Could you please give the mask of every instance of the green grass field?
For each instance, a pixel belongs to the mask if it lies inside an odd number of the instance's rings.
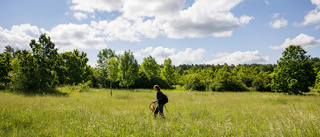
[[[150,103],[155,100],[156,92],[152,90],[133,90],[129,91],[121,90],[114,90],[111,98],[109,90],[97,89],[91,89],[89,92],[73,93],[63,96],[41,95],[27,96],[20,94],[9,93],[4,91],[0,91],[0,136],[269,136],[320,136],[320,97],[318,94],[309,96],[292,96],[273,93],[245,92],[201,92],[173,91],[163,90],[164,93],[168,95],[169,99],[167,106],[169,112],[165,111],[166,119],[153,119],[151,111],[148,108]]]

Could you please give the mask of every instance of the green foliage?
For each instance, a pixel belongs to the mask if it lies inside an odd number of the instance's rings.
[[[76,49],[72,52],[66,52],[61,54],[63,61],[64,59],[65,67],[65,74],[64,76],[66,80],[63,82],[61,83],[66,84],[70,84],[70,85],[74,84],[77,85],[83,82],[85,82],[91,80],[92,75],[93,71],[91,67],[88,65],[87,64],[88,61],[87,54],[82,51],[81,53],[80,51]]]
[[[254,77],[259,74],[259,70],[256,68],[251,67],[247,67],[243,65],[239,65],[233,69],[232,72],[234,76],[238,77],[238,79],[239,79],[248,87],[252,87],[252,82],[254,81]]]
[[[106,49],[108,48],[104,49],[101,51],[99,51],[98,56],[97,54],[98,60],[97,59],[98,67],[102,69],[106,67],[105,66],[108,58],[109,59],[113,57],[117,57],[117,55],[116,55],[114,50],[110,49]]]
[[[259,74],[254,77],[252,84],[253,90],[258,91],[271,91],[271,84],[272,78],[271,74],[269,74],[265,72],[260,72]]]
[[[315,80],[316,74],[315,74],[312,62],[310,61],[310,57],[306,55],[305,56],[306,52],[301,46],[290,45],[282,54],[282,56],[278,62],[278,66],[276,67],[274,71],[274,75],[272,79],[272,89],[277,92],[283,93],[294,94],[301,94],[304,92],[310,92],[309,87],[314,85]]]
[[[89,81],[82,83],[77,84],[79,85],[72,85],[66,86],[73,92],[84,92],[89,90],[91,85],[92,85],[92,83],[89,79]]]
[[[151,78],[147,77],[147,76],[144,71],[139,71],[139,77],[135,82],[135,84],[131,87],[136,88],[138,88],[149,89],[153,87],[154,85],[158,85],[163,89],[169,89],[173,87],[167,83],[168,82],[159,77],[153,77]]]
[[[201,75],[197,74],[198,73],[195,73],[186,75],[183,77],[184,81],[184,89],[188,90],[192,90],[205,91],[206,89],[206,84],[202,81],[201,80]]]
[[[175,73],[174,69],[174,65],[173,67],[172,62],[170,58],[166,59],[164,61],[163,67],[161,71],[161,77],[168,82],[169,85],[172,85],[176,83],[175,81],[176,81]]]
[[[11,80],[10,84],[10,88],[14,90],[30,90],[34,89],[34,84],[37,84],[38,80],[40,80],[33,76],[36,76],[37,71],[36,61],[36,60],[32,55],[31,53],[25,50],[21,50],[23,51],[17,51],[21,53],[19,53],[18,57],[13,59],[11,65],[12,63],[12,71],[10,71],[9,76]]]
[[[110,81],[108,73],[110,73],[113,71],[119,71],[119,69],[117,70],[109,70],[107,65],[111,65],[109,61],[112,58],[114,58],[118,65],[119,63],[119,59],[117,55],[116,55],[114,50],[110,49],[104,49],[101,51],[99,51],[98,56],[97,54],[98,59],[97,61],[98,65],[96,70],[95,71],[94,79],[96,80],[93,80],[94,85],[99,85],[100,88],[106,88],[111,87],[112,83],[111,82],[113,81]],[[112,82],[115,82],[119,79],[115,77],[116,73],[111,73],[115,76],[112,76],[112,78],[116,78],[112,80],[115,80]],[[97,82],[99,83],[94,83]],[[114,63],[113,65],[115,65]]]
[[[320,94],[320,70],[317,75],[315,83],[315,87]]]
[[[245,84],[237,77],[232,75],[230,67],[226,65],[225,64],[223,68],[216,71],[215,76],[212,83],[209,88],[214,91],[246,91],[248,90]]]
[[[160,75],[160,67],[155,60],[156,59],[151,56],[147,56],[149,57],[144,58],[142,63],[141,66],[142,72],[143,70],[149,79],[155,77],[159,77]]]
[[[135,84],[135,80],[139,78],[138,77],[139,68],[137,60],[135,59],[133,53],[129,50],[130,51],[126,51],[123,53],[125,54],[120,56],[119,69],[119,77],[120,83],[119,83],[121,87],[125,87],[130,88],[128,87]]]
[[[6,52],[8,53],[1,53],[0,56],[0,83],[8,84],[10,81],[9,77],[8,76],[9,72],[11,69],[10,63],[11,57],[10,53]]]

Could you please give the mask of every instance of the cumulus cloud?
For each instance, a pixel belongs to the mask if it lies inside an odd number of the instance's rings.
[[[174,55],[171,55],[170,57],[172,61],[172,62],[174,65],[185,64],[193,64],[193,62],[201,60],[204,52],[207,52],[203,49],[192,50],[191,48],[187,48],[185,51],[181,51]]]
[[[316,5],[317,6],[316,9],[313,10],[309,12],[308,13],[304,18],[304,22],[300,23],[294,23],[295,26],[304,26],[312,24],[316,24],[320,23],[320,0],[311,0],[312,4]]]
[[[16,25],[12,26],[11,30],[0,27],[0,50],[4,50],[4,46],[9,45],[13,47],[25,49],[29,47],[28,43],[29,44],[32,38],[33,39],[37,39],[32,35],[39,35],[40,33],[40,29],[36,26],[32,26],[29,24],[21,24],[20,26]]]
[[[166,16],[170,16],[170,15],[178,13],[180,9],[182,9],[184,6],[185,0],[133,0],[125,0],[123,4],[123,8],[121,10],[123,13],[123,15],[125,18],[132,19],[143,17],[147,17]]]
[[[239,18],[235,16],[229,11],[241,2],[243,0],[218,0],[214,1],[206,0],[198,0],[190,7],[184,10],[179,11],[179,13],[169,16],[160,16],[155,19],[159,24],[160,28],[162,28],[168,37],[172,38],[201,37],[206,36],[227,37],[232,35],[232,31],[241,28],[245,24],[249,23],[249,21],[254,18],[244,15]]]
[[[106,25],[115,27],[105,31],[107,32],[109,40],[117,40],[115,39],[130,41],[140,41],[140,37],[155,38],[160,34],[164,34],[170,38],[191,38],[207,36],[222,37],[227,37],[232,36],[233,31],[242,27],[250,22],[254,18],[246,15],[236,17],[229,11],[244,0],[217,0],[213,1],[209,0],[197,0],[189,7],[185,9],[185,0],[134,0],[94,0],[89,2],[84,0],[73,0],[72,2],[74,5],[70,7],[73,10],[91,13],[96,11],[105,12],[117,11],[121,14],[115,20],[100,22]],[[124,33],[118,35],[119,30]],[[113,8],[108,7],[113,4]]]
[[[91,1],[85,0],[72,0],[72,4],[74,4],[69,8],[76,11],[80,11],[92,13],[96,11],[105,12],[110,12],[120,10],[122,5],[122,0],[89,0]]]
[[[274,50],[280,49],[284,49],[289,46],[292,45],[299,45],[303,47],[305,49],[309,49],[314,47],[319,46],[320,42],[320,38],[319,40],[316,40],[314,37],[306,35],[306,34],[301,33],[301,34],[297,36],[297,37],[293,39],[287,38],[282,45],[278,46],[270,46],[271,49],[276,49]]]
[[[211,61],[205,62],[205,64],[225,64],[223,63],[232,64],[236,64],[234,65],[243,64],[260,63],[266,62],[269,60],[269,56],[264,56],[257,50],[255,51],[249,51],[243,52],[239,51],[232,53],[218,53],[217,57],[220,57],[217,59],[215,59]]]
[[[135,53],[134,53],[136,57],[141,58],[142,58],[146,57],[150,55],[155,58],[158,63],[161,64],[163,63],[165,59],[170,58],[172,61],[173,65],[187,64],[191,64],[196,61],[198,61],[202,59],[203,53],[206,51],[203,49],[198,49],[194,50],[190,48],[186,48],[186,50],[184,51],[180,51],[176,53],[176,49],[174,48],[165,48],[160,46],[155,48],[153,47],[148,47],[139,51]]]
[[[96,30],[95,30],[90,26],[86,24],[79,25],[69,23],[71,24],[62,24],[57,26],[51,30],[47,32],[47,33],[55,43],[57,47],[61,51],[69,51],[77,48],[78,49],[101,49],[106,47],[106,45],[103,38],[96,35]]]
[[[74,12],[74,17],[78,20],[87,19],[87,14],[80,12],[76,12],[75,14]]]
[[[288,21],[286,19],[282,18],[274,21],[272,21],[268,24],[273,28],[274,28],[278,29],[284,27],[288,25]]]
[[[150,20],[144,21],[143,23],[142,19],[138,19],[135,21],[131,21],[127,19],[122,17],[119,17],[114,20],[110,21],[100,21],[98,22],[92,21],[91,24],[92,27],[99,31],[99,33],[105,36],[107,40],[111,41],[116,40],[128,41],[135,42],[139,42],[141,37],[154,38],[159,34],[158,30],[154,22]]]

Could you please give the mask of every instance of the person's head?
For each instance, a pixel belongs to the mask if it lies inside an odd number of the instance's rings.
[[[160,89],[159,85],[154,85],[154,87],[153,87],[155,91],[160,91]]]

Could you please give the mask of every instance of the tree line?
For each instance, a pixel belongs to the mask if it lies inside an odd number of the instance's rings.
[[[157,83],[163,88],[173,88],[178,85],[186,90],[209,91],[270,91],[287,93],[292,94],[301,94],[310,91],[310,86],[320,91],[320,59],[308,56],[303,48],[297,45],[291,45],[283,51],[281,58],[274,64],[257,64],[227,65],[229,64],[217,65],[202,64],[190,65],[184,64],[177,66],[173,66],[170,58],[164,60],[160,66],[156,61],[154,57],[150,56],[144,58],[142,63],[139,64],[130,50],[125,52],[121,55],[117,55],[113,49],[102,49],[98,54],[97,66],[93,67],[88,64],[87,54],[77,49],[69,52],[59,53],[54,43],[46,34],[42,34],[37,41],[32,39],[29,45],[32,50],[24,50],[14,49],[10,46],[5,46],[4,52],[0,53],[0,88],[28,92],[44,92],[49,89],[53,89],[58,86],[63,86],[68,85],[75,86],[81,84],[96,88],[110,88],[112,93],[112,88],[150,88]]]

